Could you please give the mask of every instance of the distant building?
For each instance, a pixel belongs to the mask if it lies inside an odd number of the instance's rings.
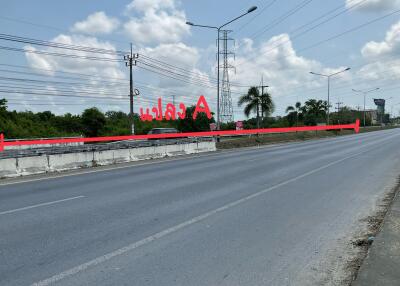
[[[367,121],[370,120],[371,124],[374,125],[378,123],[379,122],[378,119],[379,118],[378,115],[378,111],[375,109],[367,109],[369,110],[365,110],[366,114],[366,117]]]

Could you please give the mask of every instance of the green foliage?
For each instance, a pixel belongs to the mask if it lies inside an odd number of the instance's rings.
[[[195,106],[191,106],[186,108],[186,115],[184,119],[178,119],[177,122],[177,129],[182,132],[192,132],[209,131],[210,129],[210,123],[215,123],[215,122],[214,118],[208,119],[205,113],[199,113],[197,116],[196,120],[193,120],[193,114],[195,110]]]
[[[248,119],[251,113],[255,113],[258,123],[260,120],[260,114],[262,119],[262,120],[271,114],[272,114],[275,108],[272,97],[268,92],[261,94],[260,95],[258,87],[250,87],[246,95],[242,95],[239,99],[238,105],[239,107],[246,103],[244,109],[244,113]],[[263,125],[259,123],[260,127]]]
[[[56,137],[79,136],[84,135],[88,137],[104,136],[125,135],[131,134],[131,124],[132,120],[128,114],[120,111],[108,111],[104,114],[95,107],[87,109],[80,115],[73,115],[69,113],[62,115],[56,115],[49,111],[34,113],[30,111],[19,112],[7,110],[7,101],[4,99],[0,99],[0,133],[4,133],[6,138],[41,138]],[[195,121],[191,118],[196,107],[192,106],[187,108],[186,113],[186,118],[183,120],[166,121],[168,120],[156,121],[141,121],[138,115],[134,114],[133,119],[135,130],[135,134],[147,134],[152,128],[163,127],[171,127],[183,132],[198,131],[209,131],[209,124],[215,122],[214,118],[208,119],[204,113],[199,113]]]
[[[355,119],[360,119],[360,123],[363,124],[363,113],[360,111],[356,111],[352,110],[348,107],[344,107],[339,110],[341,111],[335,112],[330,114],[330,120],[332,124],[348,124],[353,123],[357,120]],[[366,118],[367,119],[366,121],[367,125],[370,125],[370,121],[372,121],[368,118]]]
[[[258,104],[260,95],[259,90],[257,87],[250,87],[247,93],[248,94],[243,95],[239,98],[238,107],[243,106],[241,105],[246,104],[244,108],[244,113],[246,117],[249,117],[251,113],[256,113],[258,118],[259,112],[257,109]]]
[[[301,123],[303,120],[302,106],[300,102],[296,102],[295,106],[288,106],[286,109],[286,113],[288,113],[288,115],[286,117],[287,123],[288,121],[289,126],[298,126],[300,121]]]
[[[106,123],[106,118],[104,114],[96,108],[94,107],[85,110],[82,115],[82,123],[84,127],[83,131],[86,137],[96,137],[100,135],[104,128]]]
[[[317,123],[319,123],[326,122],[326,118],[328,107],[328,105],[326,101],[318,100],[314,99],[310,99],[305,102],[305,103],[303,107],[301,107],[301,111],[304,117],[304,124],[307,125],[317,125]]]
[[[236,130],[236,123],[234,122],[229,122],[225,123],[221,123],[220,125],[220,129],[223,130]]]
[[[5,99],[0,99],[0,115],[4,113],[5,111],[6,113],[7,107],[7,100]]]

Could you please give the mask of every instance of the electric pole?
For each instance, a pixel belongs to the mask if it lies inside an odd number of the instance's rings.
[[[342,102],[337,102],[336,104],[337,106],[336,108],[338,113],[339,112],[341,111],[341,105],[344,103]]]
[[[137,54],[133,54],[132,47],[132,42],[130,45],[130,54],[124,56],[124,59],[127,67],[129,67],[130,71],[130,95],[129,93],[130,99],[130,111],[129,115],[130,117],[132,134],[134,134],[134,124],[133,111],[134,113],[133,106],[133,102],[134,92],[136,96],[137,94],[138,96],[139,92],[136,88],[135,91],[133,87],[133,82],[132,67],[137,64],[136,59],[140,56]]]
[[[340,117],[341,105],[344,103],[339,101],[335,104],[337,105],[336,110],[337,108],[337,113],[338,123],[340,123]]]
[[[259,110],[260,100],[264,94],[264,88],[270,87],[268,85],[264,85],[263,82],[263,75],[261,79],[261,84],[259,88],[261,88],[261,93],[257,101],[257,128],[260,128],[259,117]],[[261,105],[261,117],[263,117],[264,113],[264,111]]]

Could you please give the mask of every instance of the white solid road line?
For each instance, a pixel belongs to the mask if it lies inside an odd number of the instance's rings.
[[[0,216],[1,215],[9,214],[17,212],[31,209],[39,207],[51,205],[59,203],[82,198],[86,197],[84,196],[75,196],[77,197],[73,197],[59,200],[43,203],[29,206],[15,209],[6,211],[0,212]]]
[[[155,234],[116,250],[96,258],[92,260],[55,275],[46,279],[32,284],[31,286],[45,286],[53,284],[61,280],[77,274],[89,268],[105,262],[113,258],[121,255],[152,242],[191,225],[203,221],[209,217],[232,208],[238,205],[258,197],[283,186],[291,183],[325,169],[331,166],[371,151],[371,149],[368,149],[361,152],[339,159],[317,168],[265,189],[258,192],[235,201],[191,219],[170,228],[164,230]]]

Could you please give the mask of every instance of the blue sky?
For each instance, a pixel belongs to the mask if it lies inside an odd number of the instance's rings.
[[[303,102],[309,98],[326,99],[326,80],[309,74],[311,70],[324,73],[334,72],[349,66],[351,70],[332,80],[332,106],[337,100],[351,107],[362,106],[362,96],[352,93],[351,88],[364,89],[380,87],[380,91],[370,96],[366,108],[374,108],[372,97],[388,98],[388,110],[398,115],[400,108],[396,82],[400,76],[399,43],[400,37],[399,12],[358,30],[310,48],[314,44],[400,9],[400,0],[345,0],[227,1],[192,0],[76,1],[15,1],[3,2],[0,17],[1,33],[49,41],[63,42],[78,45],[120,50],[127,50],[131,41],[134,46],[134,51],[189,70],[209,86],[215,86],[211,79],[215,77],[215,31],[184,25],[186,21],[209,25],[219,25],[245,11],[252,5],[259,6],[257,10],[229,26],[236,44],[229,47],[236,52],[236,60],[231,59],[231,64],[236,66],[236,74],[232,72],[230,76],[234,84],[246,86],[259,84],[261,75],[269,86],[276,105],[275,115],[283,115],[287,105],[293,105],[297,99]],[[28,68],[1,66],[0,77],[17,77],[50,81],[63,80],[64,72],[88,74],[110,80],[128,78],[128,71],[123,64],[107,64],[84,60],[62,59],[55,57],[0,50],[0,64],[20,65]],[[194,104],[198,95],[204,94],[215,110],[216,90],[196,84],[188,84],[135,67],[134,77],[141,94],[136,103],[136,108],[150,106],[159,95],[171,102],[173,93],[177,101]],[[35,111],[50,110],[56,113],[72,112],[77,113],[93,104],[104,110],[128,110],[128,101],[82,99],[26,94],[20,93],[6,95],[10,100],[10,107],[19,110],[30,109]],[[120,84],[116,87],[103,81],[82,77],[81,81],[90,82],[85,86],[64,87],[49,83],[40,88],[61,94],[67,88],[82,92],[88,91],[122,96],[128,93],[128,84]],[[238,95],[246,92],[246,87],[231,86],[236,120],[244,118],[237,104]],[[30,49],[29,45],[0,40],[2,46]],[[325,20],[327,21],[311,31],[296,37],[297,34]],[[291,15],[280,21],[286,15],[301,4],[305,4]],[[331,20],[327,18],[343,11],[346,7],[351,8]],[[27,71],[38,75],[13,73],[9,71]],[[37,50],[55,51],[45,47],[32,46]],[[296,30],[320,16],[317,22]],[[57,72],[46,72],[42,69],[52,70]],[[15,83],[14,89],[22,88]]]

